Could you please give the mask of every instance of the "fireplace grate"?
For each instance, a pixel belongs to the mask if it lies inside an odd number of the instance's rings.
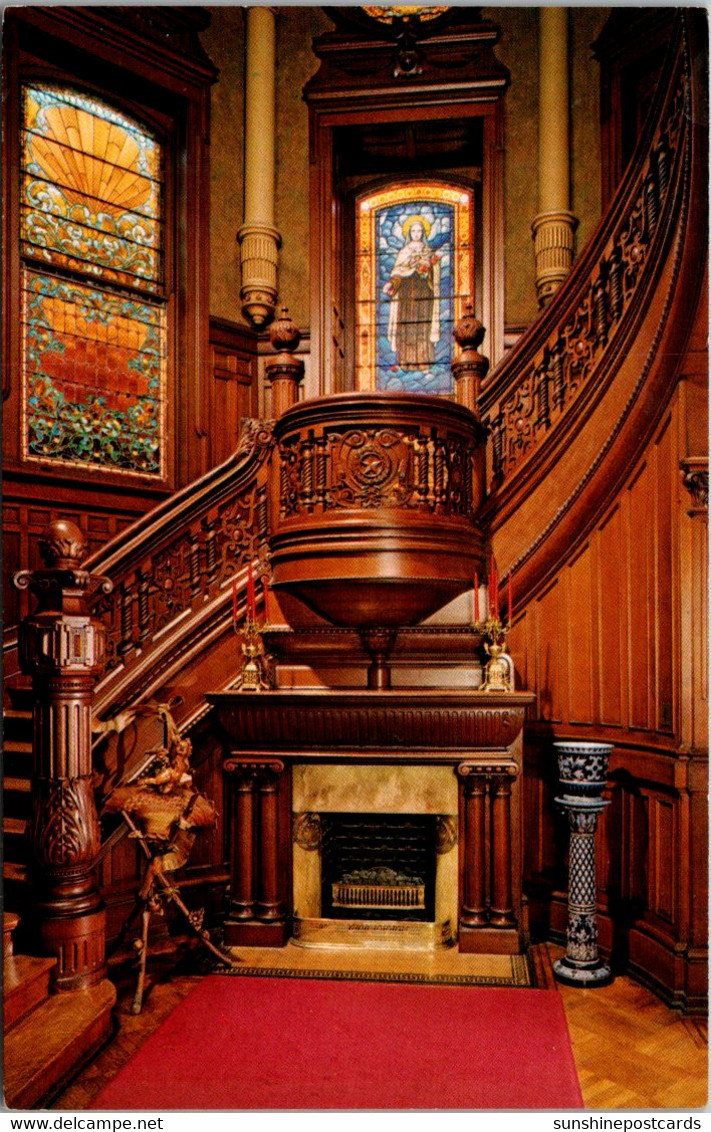
[[[431,815],[409,815],[332,813],[322,815],[322,916],[343,918],[434,920],[434,892],[436,819]]]
[[[361,870],[357,873],[343,877],[341,881],[332,884],[332,902],[334,907],[353,909],[363,908],[378,909],[425,909],[425,883],[418,878],[408,878],[397,874],[394,870],[387,868],[381,868],[372,870]]]

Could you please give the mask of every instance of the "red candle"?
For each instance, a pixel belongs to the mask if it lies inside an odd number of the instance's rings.
[[[509,572],[508,579],[507,593],[508,597],[508,619],[510,625],[512,623],[513,613],[512,588],[512,577],[511,572]]]
[[[263,609],[265,622],[269,620],[269,593],[268,580],[265,573],[262,577],[263,601]]]
[[[490,582],[490,616],[496,619],[499,611],[498,602],[498,576],[495,559],[492,553],[491,557],[490,572],[491,577]]]
[[[247,615],[250,620],[256,620],[256,614],[255,591],[253,569],[251,561],[248,564],[247,597]]]
[[[474,603],[473,607],[474,613],[474,624],[476,625],[479,621],[479,580],[478,573],[475,573],[474,578],[474,582],[473,599]]]

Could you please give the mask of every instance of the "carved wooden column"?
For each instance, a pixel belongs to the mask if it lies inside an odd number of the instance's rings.
[[[280,777],[284,770],[284,763],[276,760],[260,767],[258,778],[259,818],[258,887],[257,919],[268,923],[284,919],[284,910],[279,899],[278,798],[280,783]]]
[[[254,877],[253,872],[254,850],[254,772],[252,767],[237,765],[232,772],[234,784],[235,808],[235,820],[232,853],[232,881],[229,917],[236,921],[248,920],[254,918]]]
[[[462,896],[459,921],[460,951],[477,951],[489,949],[493,953],[516,953],[519,948],[519,924],[513,896],[513,873],[514,866],[512,847],[519,835],[512,822],[512,787],[519,775],[516,763],[483,764],[471,761],[460,763],[456,769],[462,785],[463,848],[462,855]],[[482,938],[486,936],[486,949],[482,945]]]
[[[235,814],[232,851],[231,899],[225,926],[225,943],[234,946],[281,946],[286,942],[288,931],[288,911],[285,898],[285,887],[288,874],[287,845],[290,838],[290,796],[286,786],[285,765],[279,758],[254,757],[229,757],[224,764],[224,771],[234,783]]]
[[[539,212],[532,224],[536,261],[536,282],[539,306],[544,306],[557,290],[569,272],[573,257],[576,220],[570,209],[569,74],[568,51],[568,10],[564,7],[541,7],[540,13],[539,86]]]
[[[468,927],[479,927],[488,923],[488,913],[486,903],[486,808],[487,784],[485,775],[474,773],[466,765],[458,772],[464,776],[464,836],[465,852],[462,905],[459,924]]]
[[[275,91],[276,67],[276,10],[268,6],[249,6],[246,11],[245,176],[245,218],[237,236],[240,247],[242,271],[241,301],[243,313],[258,327],[269,320],[274,311],[278,292],[277,277],[278,250],[281,244],[281,236],[274,224],[275,174]]]
[[[266,379],[271,386],[271,417],[276,419],[299,400],[299,385],[304,375],[304,362],[295,356],[294,352],[298,347],[301,337],[300,331],[289,315],[287,307],[283,307],[280,316],[272,325],[269,333],[272,346],[277,352],[276,357],[268,359],[265,367]]]
[[[492,869],[492,879],[490,921],[493,925],[505,927],[511,926],[515,923],[512,903],[511,867],[511,780],[509,776],[516,773],[515,768],[509,768],[500,776],[495,776],[491,781]]]
[[[73,523],[59,520],[51,524],[43,534],[39,547],[46,568],[16,574],[15,585],[30,589],[38,598],[37,610],[19,626],[19,652],[22,671],[33,676],[34,716],[31,840],[33,893],[38,915],[38,932],[42,950],[57,957],[56,988],[69,991],[98,983],[105,975],[105,912],[96,883],[94,865],[101,840],[92,786],[92,691],[104,667],[105,628],[88,613],[88,592],[100,585],[108,592],[112,583],[79,568],[87,549],[81,531]]]

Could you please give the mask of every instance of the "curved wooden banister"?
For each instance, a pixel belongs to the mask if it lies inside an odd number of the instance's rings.
[[[485,383],[479,402],[492,434],[493,475],[486,511],[501,570],[514,570],[517,593],[523,601],[586,531],[649,438],[673,392],[679,361],[694,319],[704,265],[707,226],[706,203],[707,148],[702,107],[703,79],[694,72],[696,15],[680,13],[665,72],[645,133],[609,210],[566,281],[547,308]]]

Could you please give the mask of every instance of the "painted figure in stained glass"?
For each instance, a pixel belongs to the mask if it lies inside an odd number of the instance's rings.
[[[431,227],[425,218],[416,215],[408,218],[403,225],[403,232],[406,242],[397,255],[390,277],[382,291],[391,300],[388,324],[388,339],[400,368],[406,370],[420,370],[435,365],[435,346],[440,337],[439,303],[440,297],[441,255],[430,247],[427,240]]]
[[[410,182],[363,197],[359,203],[357,242],[358,249],[357,316],[357,384],[360,389],[449,395],[452,391],[453,323],[462,312],[464,300],[472,295],[471,193],[461,188],[434,182]]]

